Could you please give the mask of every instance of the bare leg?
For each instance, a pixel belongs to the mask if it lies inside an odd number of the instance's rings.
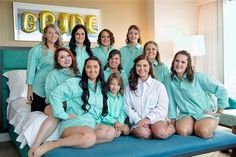
[[[101,124],[100,124],[96,126],[95,129],[95,133],[97,138],[97,142],[95,143],[103,143],[112,141],[116,136],[117,135],[115,130],[114,128],[107,125]]]
[[[150,126],[152,133],[153,137],[157,139],[165,139],[169,137],[170,136],[175,133],[175,129],[174,125],[170,124],[166,123],[168,122],[163,121],[159,121],[151,125],[151,128]]]
[[[178,134],[182,136],[188,136],[192,134],[193,132],[194,125],[195,121],[192,117],[188,116],[189,117],[184,117],[176,122],[176,130],[177,134]]]
[[[139,128],[134,128],[131,133],[132,133],[132,135],[142,139],[151,139],[152,137],[152,133],[150,128],[148,126],[147,128],[141,127],[137,127]]]
[[[36,137],[28,153],[28,155],[29,157],[33,157],[34,155],[34,151],[39,147],[42,142],[50,136],[57,127],[59,122],[59,119],[56,118],[52,116],[51,106],[49,104],[45,109],[45,114],[49,115],[48,116],[47,120],[46,118],[45,120],[42,124]]]
[[[211,138],[213,136],[213,132],[216,128],[218,124],[219,120],[218,119],[208,118],[204,118],[195,122],[194,130],[196,135],[201,137],[204,138]]]
[[[39,147],[36,151],[35,150],[34,157],[39,157],[46,153],[47,152],[56,148],[64,146],[72,147],[87,148],[93,146],[96,142],[96,136],[91,128],[84,126],[80,126],[76,127],[71,127],[67,128],[63,131],[62,138],[56,141],[53,141],[47,142]]]

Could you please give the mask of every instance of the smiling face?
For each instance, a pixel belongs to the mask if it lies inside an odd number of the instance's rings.
[[[75,36],[76,42],[79,44],[83,44],[83,43],[85,39],[85,31],[81,28],[80,28],[76,31]]]
[[[175,59],[174,62],[174,69],[176,72],[178,77],[181,78],[182,78],[186,70],[188,63],[188,57],[186,55],[182,54],[178,54]]]
[[[59,37],[59,36],[58,32],[54,29],[55,28],[49,27],[44,35],[44,36],[47,40],[47,43],[54,44],[56,43]]]
[[[88,77],[92,82],[96,82],[96,80],[99,74],[100,68],[100,67],[97,61],[93,60],[89,60],[89,62],[88,60],[85,66],[85,71]]]
[[[145,51],[145,55],[151,63],[152,62],[155,60],[157,53],[157,49],[156,45],[152,44],[154,43],[151,43],[147,44],[144,51]]]
[[[62,51],[59,52],[58,56],[57,61],[60,66],[64,68],[69,68],[71,66],[72,62],[72,56],[67,52],[62,50]]]
[[[101,44],[106,47],[108,47],[111,43],[111,41],[109,33],[107,31],[103,31],[101,35]]]
[[[141,60],[136,63],[135,69],[137,74],[142,81],[144,81],[148,78],[150,69],[150,66],[147,60],[143,59]]]
[[[110,82],[109,83],[109,88],[112,94],[117,95],[119,91],[121,88],[119,84],[118,80],[117,80],[113,78],[113,80],[112,78]]]
[[[139,35],[139,31],[137,29],[131,28],[128,33],[128,38],[131,44],[137,44],[138,43]]]
[[[119,64],[120,66],[121,61],[120,60],[120,56],[117,54],[114,55],[114,56],[110,58],[108,62],[109,62],[109,68],[112,69],[116,69],[117,71]]]

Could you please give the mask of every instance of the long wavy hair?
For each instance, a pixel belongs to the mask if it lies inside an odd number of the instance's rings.
[[[101,31],[100,32],[98,36],[97,43],[100,45],[102,45],[101,39],[102,35],[103,32],[107,32],[109,34],[110,38],[110,45],[113,45],[115,43],[115,39],[113,33],[108,29],[104,29]]]
[[[157,52],[155,58],[155,59],[158,63],[158,65],[162,65],[164,63],[161,62],[159,50],[158,45],[155,41],[149,41],[145,43],[144,48],[144,54],[146,57],[146,49],[148,44],[152,44],[155,45],[156,49],[157,47]]]
[[[141,38],[140,31],[139,27],[136,25],[131,25],[128,29],[128,31],[126,35],[126,40],[125,41],[127,45],[128,43],[129,45],[130,41],[128,37],[130,30],[133,29],[137,30],[139,33],[138,43],[141,44],[142,42]]]
[[[123,69],[121,63],[121,54],[119,50],[115,49],[114,49],[110,51],[107,61],[107,63],[104,68],[104,70],[108,69],[106,68],[109,67],[109,60],[116,55],[118,55],[120,58],[120,64],[118,66],[118,71],[121,71]]]
[[[64,51],[68,53],[71,57],[72,59],[72,63],[70,67],[74,72],[75,75],[79,75],[79,71],[77,65],[76,59],[72,52],[66,48],[62,47],[62,48],[57,49],[54,54],[54,58],[55,66],[56,69],[61,69],[63,68],[58,62],[59,53],[62,51]]]
[[[89,56],[93,56],[93,53],[91,49],[91,43],[88,37],[88,34],[86,29],[85,26],[84,26],[80,24],[76,25],[73,29],[71,34],[71,38],[69,44],[70,50],[76,57],[76,52],[75,50],[77,46],[76,44],[76,40],[75,35],[78,29],[83,29],[85,33],[85,39],[83,43],[86,47],[86,52],[87,52]]]
[[[149,66],[149,72],[148,74],[153,78],[155,78],[153,72],[152,65],[151,63],[145,55],[141,55],[139,56],[136,58],[135,58],[134,62],[134,66],[132,68],[130,73],[132,74],[129,77],[129,86],[131,90],[131,91],[135,91],[137,88],[138,80],[139,76],[136,71],[136,66],[138,62],[142,60],[146,60],[148,62]]]
[[[91,106],[88,101],[89,99],[90,94],[89,93],[88,80],[89,78],[85,71],[86,67],[88,61],[92,60],[98,62],[100,70],[99,69],[99,74],[96,80],[96,82],[97,84],[100,80],[102,92],[103,98],[103,104],[102,115],[105,116],[108,114],[107,99],[107,89],[104,77],[104,75],[100,60],[96,57],[95,56],[91,56],[85,60],[84,67],[82,74],[82,77],[80,83],[80,87],[82,88],[83,92],[81,97],[83,102],[82,108],[86,113],[91,107]]]
[[[171,75],[171,79],[173,79],[176,74],[177,76],[177,74],[174,68],[174,63],[176,59],[177,56],[179,55],[183,55],[187,56],[187,65],[186,69],[184,73],[186,73],[187,77],[187,78],[190,82],[193,81],[194,77],[194,68],[192,64],[191,55],[190,53],[184,50],[182,50],[176,53],[172,62],[171,69],[172,74]]]
[[[46,39],[45,35],[47,32],[49,28],[53,28],[56,32],[58,35],[58,40],[54,43],[54,47],[57,49],[63,46],[63,40],[61,35],[60,30],[56,25],[52,24],[48,24],[44,29],[42,37],[42,39],[41,46],[42,44],[44,54],[46,53],[49,48],[47,44],[47,37]]]

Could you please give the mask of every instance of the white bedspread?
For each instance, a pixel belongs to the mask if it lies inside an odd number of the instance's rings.
[[[30,107],[31,106],[26,103],[27,102],[26,98],[21,98],[14,100],[8,104],[7,113],[7,117],[9,121],[10,124],[14,126],[15,130],[13,131],[15,132],[19,135],[16,140],[21,143],[20,148],[22,148],[27,144],[31,147],[32,143],[33,145],[34,140],[37,135],[41,125],[43,122],[47,117],[48,116],[43,113],[38,111],[34,112],[30,112]],[[45,141],[53,140],[57,140],[59,138],[58,135],[58,129],[56,129]]]

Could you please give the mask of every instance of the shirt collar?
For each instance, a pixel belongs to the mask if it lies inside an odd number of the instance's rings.
[[[183,76],[182,80],[179,79],[176,74],[174,75],[174,79],[180,81],[187,79],[187,75],[186,72]]]
[[[141,47],[140,43],[139,45],[138,43],[135,47],[135,48],[140,49]],[[128,44],[129,47],[132,47],[130,46],[132,45]]]
[[[144,81],[141,81],[138,77],[138,83],[144,84],[148,84],[146,85],[150,86],[152,82],[152,77],[149,75],[147,80],[143,82]]]
[[[116,97],[110,92],[112,91],[108,91],[108,96],[112,96],[110,97],[114,98],[118,97],[116,98],[120,97],[120,93],[118,93]]]
[[[158,63],[155,59],[152,64],[155,66],[158,66]]]

